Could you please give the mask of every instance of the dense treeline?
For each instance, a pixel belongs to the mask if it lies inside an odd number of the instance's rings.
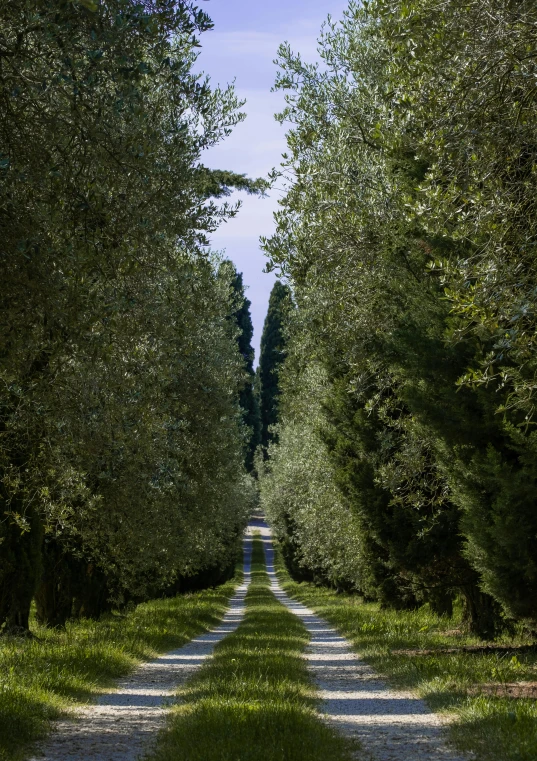
[[[259,401],[255,386],[254,358],[255,354],[252,344],[253,332],[253,325],[250,312],[251,302],[246,297],[242,274],[237,272],[232,262],[226,259],[221,268],[228,271],[233,288],[235,309],[231,317],[236,323],[238,330],[237,339],[239,352],[243,360],[246,373],[246,378],[239,395],[239,400],[246,432],[245,451],[245,465],[248,472],[252,472],[254,465],[254,457],[261,438],[260,424]]]
[[[388,607],[405,608],[428,602],[436,612],[450,614],[455,597],[462,599],[471,629],[489,637],[513,620],[537,626],[537,444],[535,403],[537,303],[535,212],[537,176],[537,9],[532,2],[429,0],[375,0],[361,5],[352,2],[341,23],[327,24],[320,40],[321,65],[309,65],[283,45],[277,87],[287,92],[287,106],[280,119],[291,123],[283,173],[289,185],[277,216],[278,232],[265,245],[272,263],[289,278],[297,308],[289,324],[288,354],[281,380],[279,444],[272,444],[262,488],[262,500],[284,544],[289,562],[306,574],[358,591]]]
[[[239,400],[252,375],[239,351],[237,273],[219,265],[207,252],[207,235],[236,208],[211,199],[226,196],[233,186],[257,193],[263,185],[226,171],[209,171],[199,162],[202,152],[226,136],[243,115],[232,89],[216,90],[192,71],[199,34],[212,26],[207,16],[189,3],[166,0],[62,1],[20,0],[0,3],[0,630],[27,629],[30,604],[35,594],[39,619],[57,626],[73,615],[95,616],[109,606],[181,588],[181,579],[215,568],[220,575],[233,562],[255,491],[243,463],[248,437]]]
[[[286,356],[286,343],[285,326],[288,312],[292,305],[289,287],[276,280],[270,294],[267,314],[264,323],[261,337],[259,363],[256,375],[256,396],[258,400],[258,409],[260,433],[259,437],[263,456],[266,457],[268,445],[275,438],[275,427],[279,418],[279,372]]]

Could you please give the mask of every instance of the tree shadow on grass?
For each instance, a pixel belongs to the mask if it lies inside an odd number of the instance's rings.
[[[537,757],[537,706],[533,700],[516,700],[516,713],[512,702],[508,699],[491,698],[482,696],[468,701],[467,707],[461,711],[461,716],[449,727],[449,736],[451,741],[462,750],[472,750],[477,753],[479,759],[484,761],[501,758],[513,758],[513,748],[516,748],[516,761],[534,761]]]
[[[39,739],[45,735],[51,721],[60,716],[60,709],[42,700],[29,697],[25,692],[14,690],[0,692],[0,761],[14,761],[20,757],[21,742],[30,743]]]

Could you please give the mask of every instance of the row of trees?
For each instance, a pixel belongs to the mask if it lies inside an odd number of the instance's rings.
[[[232,89],[216,90],[192,71],[199,34],[212,26],[209,18],[186,0],[75,0],[0,2],[0,631],[27,630],[31,600],[35,594],[39,619],[57,626],[73,615],[93,616],[110,606],[179,588],[182,580],[211,567],[219,573],[233,565],[255,492],[247,471],[250,433],[244,398],[252,384],[249,338],[243,323],[244,295],[240,278],[229,263],[219,263],[207,250],[207,236],[237,208],[214,200],[237,188],[260,193],[265,185],[225,171],[208,171],[199,160],[203,151],[223,139],[243,116]]]
[[[289,311],[292,305],[291,296],[289,287],[277,280],[272,289],[269,299],[268,309],[261,336],[259,364],[257,369],[255,383],[255,393],[258,400],[259,420],[259,442],[261,446],[259,456],[266,459],[269,445],[275,438],[275,427],[279,417],[279,398],[280,392],[278,379],[280,368],[284,361],[286,354],[286,324]]]
[[[309,65],[284,45],[280,50],[278,88],[287,92],[287,106],[280,119],[291,123],[282,173],[289,186],[277,216],[278,232],[264,243],[271,263],[290,279],[296,306],[289,321],[287,357],[281,376],[280,419],[261,486],[263,503],[295,569],[401,609],[428,602],[438,613],[450,614],[455,597],[461,597],[472,630],[489,637],[513,620],[537,626],[537,443],[535,406],[537,311],[535,204],[537,185],[537,10],[534,3],[493,0],[374,0],[350,5],[341,23],[327,23],[320,39],[321,65]]]

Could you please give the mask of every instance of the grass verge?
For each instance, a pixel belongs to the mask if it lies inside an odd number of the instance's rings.
[[[305,661],[301,656],[309,640],[309,635],[302,622],[279,602],[270,591],[261,541],[256,538],[253,545],[252,568],[252,582],[246,597],[246,615],[236,632],[227,636],[215,649],[214,655],[187,684],[180,693],[182,701],[172,712],[167,729],[162,733],[155,752],[148,757],[148,761],[305,761],[350,761],[353,746],[321,721],[315,712],[316,699]]]
[[[198,634],[215,626],[223,616],[237,581],[237,577],[222,586],[197,593],[144,603],[125,616],[111,614],[98,622],[87,620],[69,623],[64,631],[32,626],[36,640],[0,637],[0,761],[18,761],[27,755],[33,742],[43,738],[51,728],[51,722],[69,709],[92,700],[96,694],[114,685],[115,680],[129,673],[142,661],[151,659],[161,653],[181,646]]]
[[[308,583],[297,583],[291,579],[277,551],[276,566],[281,585],[289,595],[305,604],[336,627],[340,633],[347,637],[361,656],[396,687],[413,689],[425,699],[433,710],[450,714],[449,739],[460,750],[474,752],[476,761],[535,761],[537,757],[537,700],[515,699],[499,695],[469,694],[490,683],[534,682],[537,678],[537,652],[517,652],[518,647],[530,644],[522,635],[518,638],[508,637],[491,644],[504,646],[503,651],[440,653],[441,649],[483,644],[460,629],[460,609],[453,619],[439,618],[425,606],[416,611],[400,612],[380,610],[378,604],[364,603],[356,596],[343,594]],[[394,653],[395,650],[427,650],[423,655]]]

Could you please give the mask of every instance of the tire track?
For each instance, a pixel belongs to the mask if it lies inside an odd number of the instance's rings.
[[[168,708],[175,700],[176,692],[212,654],[216,644],[238,627],[244,615],[245,608],[244,601],[250,581],[252,537],[252,528],[250,524],[244,539],[244,580],[230,600],[229,608],[221,622],[216,628],[198,636],[185,645],[141,666],[130,676],[120,681],[115,691],[101,694],[96,703],[76,711],[74,716],[56,723],[55,731],[41,749],[29,761],[134,761],[147,753],[156,738],[158,731],[163,728]]]
[[[255,527],[261,532],[264,544],[267,569],[274,595],[303,621],[311,635],[311,640],[306,656],[322,701],[320,708],[327,721],[348,736],[360,741],[366,753],[375,761],[467,761],[467,757],[463,757],[446,745],[443,728],[446,723],[440,715],[432,712],[423,701],[409,692],[391,689],[353,650],[347,639],[338,634],[337,630],[301,603],[288,597],[279,585],[274,568],[274,554],[270,529],[263,519],[254,519]]]

